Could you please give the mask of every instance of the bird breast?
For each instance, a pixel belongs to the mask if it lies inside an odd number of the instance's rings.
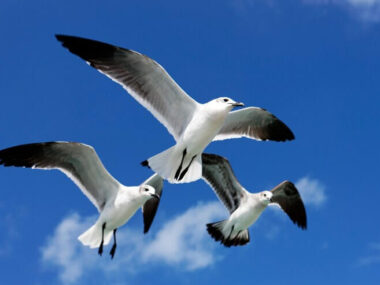
[[[182,140],[186,145],[190,145],[199,146],[199,151],[203,151],[203,150],[213,139],[219,131],[223,125],[225,119],[228,113],[228,112],[218,110],[214,110],[206,108],[202,108],[196,112],[186,129],[183,135]]]
[[[251,199],[250,198],[247,202],[242,205],[231,215],[231,219],[236,221],[235,222],[235,227],[239,229],[240,230],[246,229],[247,228],[257,221],[257,220],[263,211],[266,207],[266,205],[264,205],[258,201]]]
[[[132,217],[142,204],[138,199],[137,197],[131,197],[131,195],[126,195],[125,191],[120,191],[115,200],[107,206],[105,208],[102,214],[103,218],[107,223],[107,227],[113,228],[117,228],[124,224]]]

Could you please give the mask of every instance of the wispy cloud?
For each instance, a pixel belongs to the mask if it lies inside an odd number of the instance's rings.
[[[355,18],[363,22],[368,23],[376,23],[380,22],[380,0],[298,0],[302,3],[306,5],[310,5],[328,7],[337,7],[345,11],[351,15]],[[276,10],[280,8],[278,4],[281,0],[235,0],[233,3],[236,10],[242,13],[246,13],[247,9],[253,9],[262,4],[266,5]]]
[[[20,222],[26,214],[24,208],[18,207],[12,211],[11,211],[1,204],[0,205],[0,223],[5,230],[0,236],[0,244],[2,245],[0,248],[0,257],[4,257],[8,255],[12,254],[13,249],[12,242],[13,241],[20,238],[19,228],[18,227]],[[7,210],[9,211],[2,211]]]
[[[369,253],[367,256],[362,257],[357,260],[356,266],[359,267],[367,266],[380,263],[380,242],[373,242],[368,245]]]
[[[308,177],[303,177],[296,182],[296,186],[299,191],[304,202],[307,205],[322,206],[320,205],[324,204],[327,199],[327,197],[325,193],[325,187],[319,180],[310,178]]]
[[[100,260],[95,251],[81,245],[77,240],[77,236],[88,228],[95,221],[96,217],[81,218],[78,214],[72,214],[65,218],[57,227],[52,236],[48,238],[46,244],[41,248],[43,265],[58,269],[59,280],[64,284],[80,283],[83,278],[92,274],[96,274],[107,280],[112,272],[113,282],[118,274],[121,279],[126,271],[133,273],[144,272],[145,264],[156,265],[163,263],[189,271],[206,267],[217,261],[219,257],[215,253],[216,245],[208,236],[204,226],[207,223],[228,215],[219,202],[211,202],[193,207],[181,214],[166,222],[156,234],[144,236],[141,231],[127,227],[121,229],[118,233],[118,248],[113,262],[106,256]]]
[[[332,5],[337,6],[344,9],[357,18],[363,21],[368,22],[380,22],[380,0],[303,0],[303,2],[307,4],[320,5]]]

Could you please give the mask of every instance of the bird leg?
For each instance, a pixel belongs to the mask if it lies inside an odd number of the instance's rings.
[[[116,233],[117,229],[116,227],[113,231],[114,243],[112,247],[110,252],[111,258],[112,260],[114,257],[114,256],[116,249],[117,246],[116,241]]]
[[[179,179],[179,181],[183,179],[183,178],[187,172],[194,159],[196,156],[197,155],[193,156],[189,164],[188,165],[183,171],[179,177],[178,181]]]
[[[234,230],[234,225],[232,225],[230,234],[229,234],[228,238],[230,239],[232,234]]]
[[[178,180],[178,176],[179,176],[182,169],[182,165],[187,152],[186,147],[183,152],[183,153],[182,157],[181,162],[178,169],[177,170],[175,174],[175,177],[173,177],[177,180]],[[179,180],[181,180],[180,178]]]
[[[106,226],[106,223],[103,223],[102,228],[102,239],[98,250],[98,254],[101,256],[103,252],[104,235],[104,231]]]

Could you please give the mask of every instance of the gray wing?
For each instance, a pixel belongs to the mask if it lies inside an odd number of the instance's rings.
[[[65,142],[46,142],[44,143],[35,143],[16,146],[0,150],[0,165],[44,169],[58,169],[67,175],[82,191],[87,197],[96,207],[101,212],[107,200],[115,196],[118,190],[120,184],[107,172],[95,151],[92,147],[81,143]]]
[[[245,137],[257,140],[262,140],[281,141],[292,140],[295,138],[291,130],[280,120],[272,114],[263,109],[255,107],[249,107],[229,113],[221,129],[214,139],[215,140],[220,140]]]
[[[158,63],[146,56],[131,50],[88,39],[70,36],[60,35],[55,36],[69,51],[85,60],[93,67],[123,86],[133,98],[150,111],[168,130],[173,135],[176,140],[180,137],[182,133],[192,118],[194,112],[199,104],[185,93],[181,88]]]
[[[144,233],[148,232],[153,221],[159,205],[162,196],[163,184],[163,180],[158,174],[154,174],[149,178],[141,184],[146,184],[151,186],[155,188],[156,192],[156,194],[161,198],[159,199],[153,198],[146,201],[142,208],[143,213],[144,227]]]
[[[235,211],[239,206],[242,198],[246,197],[246,191],[240,184],[236,178],[230,165],[228,160],[226,158],[213,154],[202,153],[202,172],[203,178],[211,187],[214,191],[217,196],[222,202],[229,211],[231,213]]]
[[[297,226],[303,229],[307,229],[307,220],[305,208],[303,202],[299,193],[297,189],[292,182],[284,181],[270,191],[273,193],[272,202],[278,204],[282,209]]]

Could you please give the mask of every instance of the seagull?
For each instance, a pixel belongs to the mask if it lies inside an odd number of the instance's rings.
[[[83,59],[90,65],[124,87],[129,94],[155,116],[168,130],[177,143],[168,149],[142,162],[143,166],[149,167],[165,179],[172,183],[183,183],[195,181],[202,177],[202,152],[211,141],[243,137],[259,140],[285,141],[295,139],[292,131],[281,121],[263,108],[251,107],[232,112],[233,107],[244,106],[242,102],[237,102],[227,97],[220,97],[203,104],[199,103],[189,96],[181,88],[159,64],[150,58],[135,51],[93,40],[73,36],[61,35],[56,35],[57,40],[72,53]]]
[[[116,250],[116,233],[117,229],[128,221],[133,215],[139,207],[142,207],[144,218],[144,233],[147,233],[153,221],[158,206],[163,185],[162,178],[155,174],[148,179],[139,186],[128,187],[121,184],[106,171],[94,148],[85,144],[73,142],[44,142],[20,145],[0,150],[0,165],[32,168],[41,169],[58,169],[68,176],[82,191],[98,210],[100,214],[96,223],[81,235],[78,238],[83,244],[92,248],[100,247],[97,249],[100,256],[103,252],[103,245],[107,245],[110,241],[113,233],[114,243],[110,252],[112,260]]]
[[[268,205],[277,204],[289,217],[296,225],[302,229],[306,229],[307,225],[306,213],[304,205],[300,195],[293,183],[289,181],[284,181],[269,191],[262,191],[258,193],[251,193],[241,186],[236,178],[230,165],[227,159],[217,155],[202,153],[203,169],[203,178],[211,187],[217,196],[229,211],[230,215],[228,219],[221,221],[207,224],[207,232],[217,241],[228,247],[248,244],[250,239],[248,229],[257,220]]]

